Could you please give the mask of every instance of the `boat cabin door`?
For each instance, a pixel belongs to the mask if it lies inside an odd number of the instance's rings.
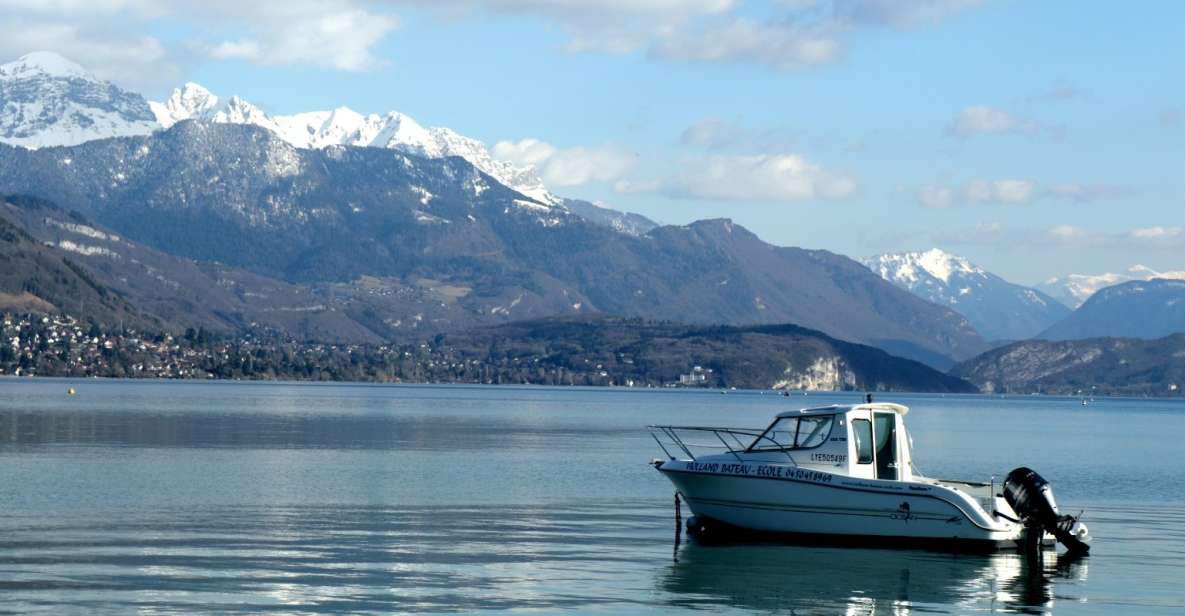
[[[850,427],[851,460],[853,460],[850,471],[853,476],[889,480],[900,480],[900,453],[898,445],[897,424],[897,414],[893,412],[885,412],[866,409],[856,409],[847,414]]]

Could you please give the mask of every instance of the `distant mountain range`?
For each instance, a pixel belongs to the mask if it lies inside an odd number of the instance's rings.
[[[552,194],[531,169],[496,160],[483,144],[446,128],[427,128],[400,113],[362,115],[345,108],[275,117],[237,97],[223,98],[190,83],[159,104],[100,80],[56,54],[35,53],[0,67],[0,195],[12,195],[0,210],[10,227],[35,239],[43,256],[78,266],[94,285],[121,300],[102,316],[155,319],[164,324],[229,332],[266,329],[314,340],[373,342],[560,315],[609,314],[688,323],[742,325],[792,323],[944,368],[986,349],[981,332],[993,341],[1022,338],[1055,328],[1068,311],[1039,291],[1007,282],[964,259],[937,250],[871,257],[864,266],[834,253],[771,246],[729,220],[706,220],[683,226],[660,226],[644,217]],[[12,276],[9,287],[29,286]]]
[[[886,254],[864,259],[865,265],[886,280],[927,300],[948,307],[962,314],[988,340],[1014,340],[1028,338],[1043,331],[1069,314],[1070,310],[1056,300],[1037,290],[1008,282],[960,257],[935,248],[927,251]]]
[[[1129,281],[1142,280],[1150,280],[1155,278],[1185,280],[1185,271],[1171,271],[1159,272],[1142,265],[1136,265],[1121,273],[1107,273],[1095,275],[1071,274],[1061,277],[1052,278],[1040,284],[1036,288],[1041,290],[1070,307],[1076,309],[1084,302],[1100,289]]]
[[[1097,338],[1069,341],[1028,340],[992,350],[954,367],[949,374],[968,380],[987,393],[1039,393],[1069,395],[1124,395],[1181,396],[1185,387],[1185,333],[1151,340],[1123,338]]]
[[[1121,337],[1153,339],[1185,331],[1185,280],[1154,279],[1147,281],[1132,281],[1104,288],[1096,292],[1072,314],[1040,334],[1038,338],[1052,340],[1068,340],[1101,337]]]
[[[150,102],[138,94],[97,79],[78,64],[51,52],[33,52],[0,67],[0,142],[32,149],[55,146],[70,146],[108,137],[146,135],[166,129],[183,120],[254,125],[266,129],[293,146],[314,149],[335,146],[383,147],[426,158],[460,156],[497,181],[542,204],[587,214],[590,221],[627,233],[639,234],[657,225],[645,217],[555,196],[544,185],[532,168],[517,166],[494,158],[484,144],[447,128],[422,126],[409,116],[398,112],[362,115],[346,107],[277,117],[236,96],[222,98],[193,82],[177,88],[165,102]]]
[[[74,147],[29,149],[0,146],[0,194],[29,194],[65,205],[129,240],[177,257],[224,264],[296,285],[345,284],[355,288],[374,278],[396,295],[422,291],[438,298],[431,310],[373,310],[378,336],[417,329],[456,330],[480,324],[587,311],[704,323],[796,323],[941,366],[981,351],[983,342],[963,317],[892,286],[853,261],[831,253],[770,246],[742,228],[722,220],[653,229],[640,237],[588,222],[564,208],[542,204],[504,186],[458,157],[428,159],[382,149],[335,146],[317,150],[298,149],[257,126],[185,121],[153,135],[92,141]]]

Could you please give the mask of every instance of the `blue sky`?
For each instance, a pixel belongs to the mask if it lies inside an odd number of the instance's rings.
[[[426,125],[446,126],[486,142],[507,157],[535,161],[552,190],[681,225],[699,218],[730,217],[775,244],[828,249],[853,256],[941,246],[1017,282],[1033,283],[1058,274],[1118,271],[1139,262],[1159,270],[1185,269],[1185,188],[1180,174],[1185,162],[1185,4],[980,0],[788,0],[760,2],[737,0],[343,0],[236,3],[218,0],[161,6],[140,0],[30,2],[0,1],[0,51],[11,58],[34,49],[57,50],[118,83],[160,100],[183,81],[195,81],[222,95],[237,94],[277,114],[346,106],[363,112],[403,111]]]

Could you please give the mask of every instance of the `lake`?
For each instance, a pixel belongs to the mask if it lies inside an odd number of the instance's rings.
[[[715,613],[876,614],[999,612],[1078,614],[1179,614],[1185,611],[1185,447],[1185,402],[1101,398],[1088,407],[1068,398],[884,395],[877,399],[907,403],[918,469],[930,476],[984,480],[1025,464],[1049,478],[1064,512],[1084,511],[1095,542],[1090,556],[1075,560],[1050,555],[1041,566],[1028,566],[1017,554],[959,555],[922,551],[757,544],[707,545],[675,535],[672,486],[647,463],[661,453],[645,429],[649,423],[762,427],[778,410],[861,400],[855,393],[784,397],[750,392],[511,387],[155,382],[0,378],[0,613],[354,613],[500,611],[633,613],[703,611]]]

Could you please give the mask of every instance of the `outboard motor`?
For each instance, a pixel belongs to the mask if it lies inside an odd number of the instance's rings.
[[[1050,533],[1072,553],[1085,553],[1089,551],[1089,531],[1076,517],[1060,514],[1049,482],[1034,471],[1024,466],[1009,472],[1003,487],[1004,498],[1016,513],[1029,532],[1039,529]]]

